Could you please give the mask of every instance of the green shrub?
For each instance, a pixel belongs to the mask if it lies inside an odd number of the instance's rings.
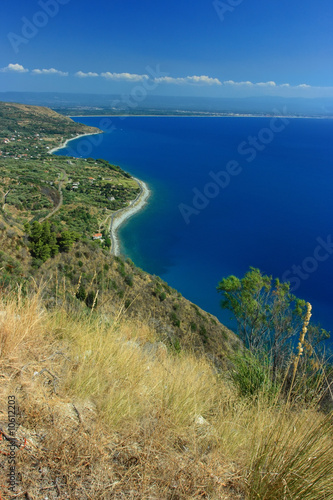
[[[83,285],[81,284],[76,294],[76,296],[79,300],[83,301],[85,300],[87,296],[86,291]]]
[[[177,338],[175,338],[173,342],[172,346],[175,352],[178,354],[180,353],[182,349],[180,343],[179,339]]]
[[[246,351],[242,351],[237,353],[230,358],[233,364],[233,368],[231,371],[231,377],[240,395],[246,397],[256,395],[260,393],[270,396],[275,395],[278,389],[278,385],[273,383],[271,377],[271,370],[269,361],[264,358],[262,360]]]
[[[176,314],[173,311],[170,316],[170,318],[172,322],[173,325],[177,327],[180,327],[180,321]]]
[[[203,343],[207,343],[208,339],[208,337],[206,329],[204,325],[201,325],[199,329],[199,333],[202,338]]]
[[[96,293],[92,291],[89,291],[86,297],[85,302],[87,306],[87,307],[92,308],[94,303],[95,302],[95,309],[97,306],[97,300],[95,301],[95,296],[96,298]]]
[[[126,275],[125,278],[125,280],[124,280],[127,285],[131,287],[133,286],[133,275]]]

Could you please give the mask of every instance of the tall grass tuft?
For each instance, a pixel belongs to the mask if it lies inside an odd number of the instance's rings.
[[[266,429],[262,430],[253,442],[253,457],[247,480],[249,499],[274,500],[299,500],[332,499],[332,469],[333,465],[332,448],[333,443],[332,414],[325,417],[315,412],[299,412],[299,413],[279,411]]]

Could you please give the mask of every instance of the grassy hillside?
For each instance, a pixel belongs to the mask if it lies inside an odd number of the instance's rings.
[[[5,489],[7,462],[3,460],[0,470],[1,497],[5,499],[21,497],[37,499],[69,498],[74,499],[190,499],[328,499],[332,498],[333,465],[332,448],[332,415],[324,415],[312,404],[284,402],[277,396],[272,399],[264,391],[254,399],[239,397],[227,372],[216,372],[207,358],[185,351],[179,352],[158,344],[155,330],[144,321],[128,319],[120,309],[107,316],[86,310],[72,310],[69,304],[47,311],[40,291],[28,297],[24,298],[20,292],[2,299],[0,305],[1,427],[7,436],[8,411],[7,402],[8,395],[16,397],[16,453],[17,487],[14,495]],[[3,436],[0,451],[5,454],[9,444]]]
[[[52,148],[58,146],[63,140],[68,139],[80,134],[100,132],[95,128],[73,122],[70,118],[62,116],[46,107],[32,106],[21,104],[0,102],[0,116],[1,120],[0,137],[1,149],[4,154],[22,154],[26,153],[26,149],[31,150],[37,149],[35,155],[45,152],[46,147]],[[4,140],[9,138],[9,142],[4,145]]]
[[[85,309],[88,297],[97,298],[94,308],[97,312],[107,317],[114,315],[120,310],[125,317],[143,320],[155,331],[161,341],[178,351],[188,348],[198,353],[206,353],[217,366],[226,366],[228,354],[238,349],[241,344],[237,337],[214,317],[186,299],[157,276],[153,276],[136,267],[130,260],[126,261],[121,257],[114,257],[95,242],[77,242],[69,252],[58,254],[37,268],[32,265],[34,260],[31,256],[25,241],[27,237],[15,236],[12,228],[5,226],[0,232],[0,260],[2,269],[0,277],[0,285],[15,290],[17,284],[21,284],[25,293],[35,288],[36,284],[43,287],[44,307],[52,308],[69,304],[71,308],[78,310]]]

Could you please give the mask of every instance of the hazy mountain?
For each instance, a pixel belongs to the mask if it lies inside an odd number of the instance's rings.
[[[118,112],[125,112],[129,114],[138,114],[142,113],[155,114],[159,112],[168,114],[173,112],[208,113],[266,114],[275,114],[278,110],[279,114],[306,116],[333,116],[333,98],[289,98],[265,96],[260,97],[238,98],[177,97],[172,96],[147,96],[144,101],[137,103],[133,97],[108,94],[80,94],[47,92],[43,93],[25,92],[6,92],[0,94],[0,100],[10,102],[19,102],[28,104],[48,106],[59,111],[66,113],[90,114],[109,111],[113,113]]]

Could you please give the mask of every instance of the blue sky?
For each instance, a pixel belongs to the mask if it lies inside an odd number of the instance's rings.
[[[333,0],[225,0],[169,0],[165,2],[144,0],[3,0],[0,7],[0,91],[50,91],[88,93],[126,93],[143,91],[161,95],[241,96],[264,95],[303,96],[333,96]]]

